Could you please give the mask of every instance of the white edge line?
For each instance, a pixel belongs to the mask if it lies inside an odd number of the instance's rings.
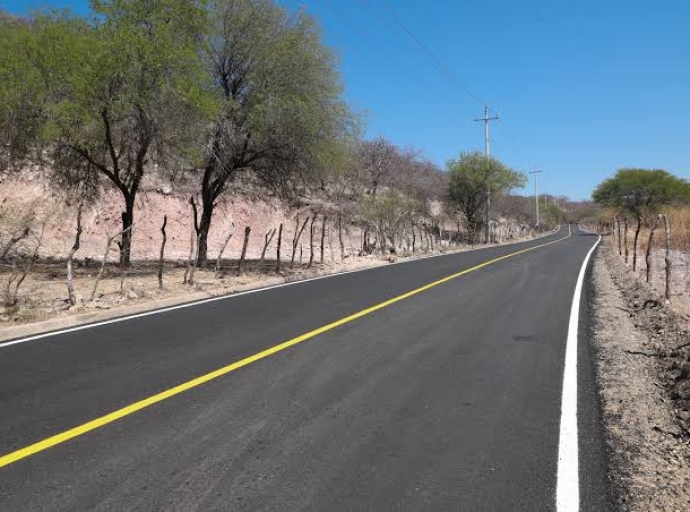
[[[451,256],[472,251],[467,251],[430,255],[396,262],[391,264],[375,266],[345,271],[284,283],[238,292],[232,292],[223,295],[151,310],[140,313],[133,314],[67,328],[60,329],[0,343],[0,349],[15,345],[59,335],[126,321],[167,312],[206,304],[218,301],[231,299],[242,296],[324,279],[396,265],[410,263],[421,260],[447,256]],[[483,250],[532,242],[539,239],[533,239],[507,244],[476,248],[472,250]],[[559,232],[563,228],[559,226],[558,230],[546,236],[551,236]]]
[[[558,512],[579,512],[579,482],[577,401],[578,332],[579,324],[580,304],[584,278],[588,264],[592,254],[602,240],[600,235],[596,242],[587,254],[580,270],[576,284],[572,303],[567,337],[561,406],[556,499],[556,508]]]

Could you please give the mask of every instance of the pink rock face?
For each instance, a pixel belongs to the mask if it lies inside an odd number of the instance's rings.
[[[65,259],[73,242],[76,224],[76,205],[67,203],[64,199],[49,191],[42,179],[6,178],[0,183],[0,229],[11,232],[24,218],[34,217],[33,225],[39,227],[45,221],[44,241],[41,255]],[[132,259],[153,259],[158,257],[162,235],[160,230],[164,214],[168,215],[167,232],[166,259],[184,259],[188,258],[192,220],[188,196],[150,188],[141,190],[138,195],[133,234]],[[214,214],[208,242],[209,258],[215,258],[233,223],[236,231],[223,257],[238,257],[242,247],[244,226],[252,227],[247,258],[259,258],[262,249],[266,232],[284,222],[284,244],[290,245],[294,230],[294,213],[287,218],[284,209],[280,204],[246,199],[240,196],[228,196],[223,204],[219,204]],[[107,188],[96,206],[87,208],[83,214],[84,230],[77,258],[102,258],[107,233],[114,234],[121,230],[120,217],[124,202],[118,193]],[[110,257],[117,260],[118,253],[116,245]]]

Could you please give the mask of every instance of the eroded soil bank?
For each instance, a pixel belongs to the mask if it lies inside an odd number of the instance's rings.
[[[606,436],[610,457],[610,476],[621,511],[690,511],[690,469],[688,444],[690,437],[690,345],[690,324],[685,316],[628,269],[611,249],[607,239],[598,250],[593,265],[594,302],[592,306],[592,336],[597,362],[597,382],[600,392]]]

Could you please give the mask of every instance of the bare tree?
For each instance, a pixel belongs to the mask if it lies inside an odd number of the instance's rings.
[[[318,216],[317,214],[314,214],[311,220],[310,227],[310,255],[309,262],[307,266],[308,269],[311,268],[313,263],[315,250],[314,249],[314,224]]]
[[[672,272],[671,251],[671,237],[670,224],[666,214],[661,214],[664,222],[665,232],[665,298],[670,301],[671,295],[671,276]]]
[[[197,206],[193,195],[191,196],[189,201],[193,218],[193,221],[190,232],[190,250],[185,274],[183,280],[183,284],[193,285],[195,272],[199,262],[199,244],[200,232],[198,220]]]
[[[341,262],[343,262],[345,258],[345,246],[343,238],[343,228],[342,224],[343,222],[343,217],[342,213],[338,213],[338,236],[340,248]]]
[[[77,222],[75,240],[67,259],[67,279],[68,297],[70,305],[73,306],[76,304],[76,299],[73,286],[73,267],[72,269],[74,255],[80,247],[80,239],[83,231],[82,222],[82,204],[79,204],[77,211]]]
[[[327,216],[324,214],[322,221],[321,237],[320,252],[320,263],[323,264],[324,262],[325,240],[326,232],[327,219]]]
[[[268,231],[265,235],[265,242],[262,251],[259,264],[260,268],[262,266],[265,259],[265,256],[267,249],[276,233],[276,229],[274,228]]]
[[[241,255],[238,263],[238,267],[237,274],[238,276],[242,275],[242,270],[246,255],[251,229],[250,225],[245,228],[243,245]]]
[[[651,222],[645,257],[646,269],[646,282],[650,282],[652,266],[652,256],[654,235],[660,220],[660,215],[655,217]]]
[[[625,261],[626,265],[628,263],[629,255],[628,233],[629,224],[628,223],[628,218],[624,216],[624,251]]]
[[[167,239],[166,231],[167,221],[167,215],[164,215],[163,223],[161,227],[162,239],[160,250],[158,270],[158,279],[159,289],[163,289],[163,279],[164,257],[164,252]]]
[[[18,299],[18,291],[27,276],[31,271],[36,260],[40,249],[42,245],[43,235],[45,225],[43,225],[40,233],[37,237],[32,231],[31,234],[35,240],[35,247],[27,265],[21,274],[14,272],[16,265],[13,265],[13,272],[8,278],[6,289],[4,295],[4,307],[11,307],[16,306]]]
[[[216,277],[221,276],[222,262],[222,258],[225,250],[230,241],[234,234],[235,230],[235,225],[233,221],[230,230],[224,241],[224,242],[220,250],[216,261],[215,272]]]
[[[131,225],[115,234],[111,236],[106,232],[106,244],[102,261],[101,266],[97,275],[95,279],[91,294],[90,293],[89,301],[93,301],[96,295],[99,282],[102,278],[113,241],[117,238],[123,236],[124,232],[129,232],[135,224],[131,224]]]
[[[308,216],[301,225],[301,228],[299,222],[299,216],[297,221],[295,235],[293,239],[293,244],[290,268],[294,268],[295,257],[300,238],[310,218]]]
[[[4,260],[9,252],[15,244],[29,236],[30,232],[29,226],[26,226],[20,231],[12,235],[8,241],[3,248],[0,254],[0,261]]]
[[[283,227],[283,223],[281,223],[279,227],[277,244],[276,255],[276,272],[280,274],[281,268],[281,249],[282,239]]]

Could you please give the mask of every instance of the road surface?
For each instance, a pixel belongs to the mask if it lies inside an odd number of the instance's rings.
[[[0,510],[520,510],[533,511],[556,510],[565,354],[573,295],[582,264],[598,238],[565,226],[551,236],[529,242],[419,260],[280,287],[12,345],[0,348]],[[579,467],[575,467],[580,510],[612,510],[605,474],[605,458],[588,344],[586,343],[586,280],[579,329],[577,407]]]

